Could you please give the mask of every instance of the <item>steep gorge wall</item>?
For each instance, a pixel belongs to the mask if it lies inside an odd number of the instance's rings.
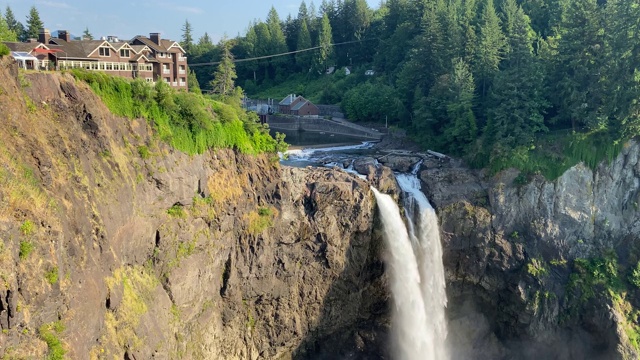
[[[526,359],[595,359],[638,358],[638,350],[632,343],[638,328],[635,312],[640,306],[638,288],[626,282],[640,258],[639,240],[640,228],[640,144],[632,140],[613,162],[601,164],[595,171],[580,165],[572,168],[555,181],[548,181],[538,175],[528,179],[511,170],[494,176],[460,167],[429,167],[421,173],[428,196],[438,209],[444,241],[449,299],[450,337],[456,358],[481,359],[515,358]]]
[[[0,357],[29,358],[65,351],[68,358],[195,359],[321,358],[328,354],[367,358],[384,354],[384,334],[388,327],[386,282],[380,257],[380,236],[374,229],[374,200],[367,183],[337,170],[281,168],[275,158],[265,155],[251,158],[226,149],[190,157],[160,143],[144,120],[131,120],[114,117],[88,88],[68,75],[35,73],[21,74],[9,60],[0,60],[0,240]]]

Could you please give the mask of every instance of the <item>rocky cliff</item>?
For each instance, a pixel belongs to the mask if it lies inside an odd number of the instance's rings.
[[[114,117],[86,85],[65,74],[19,73],[15,64],[2,59],[0,71],[0,358],[246,359],[391,359],[386,341],[389,324],[389,296],[381,256],[384,250],[370,184],[338,170],[286,168],[270,155],[248,156],[226,149],[188,157],[162,143],[145,121]],[[453,359],[593,359],[637,358],[640,332],[637,321],[640,295],[640,250],[638,246],[640,187],[640,144],[632,141],[614,161],[593,170],[577,165],[554,182],[509,171],[493,176],[458,165],[426,159],[421,174],[425,192],[440,215],[449,301],[449,341]],[[379,155],[353,163],[355,168],[368,175],[368,181],[389,192],[397,192],[390,168],[378,167],[378,161],[398,171],[409,171],[421,155]]]
[[[65,74],[18,73],[16,65],[4,59],[0,63],[0,317],[0,358],[148,359],[253,359],[320,358],[327,356],[374,358],[384,353],[384,334],[388,326],[386,282],[379,256],[381,240],[374,228],[374,199],[366,183],[341,171],[283,168],[272,155],[246,156],[230,150],[213,151],[200,156],[187,156],[161,143],[144,121],[114,117],[86,85]]]
[[[634,284],[634,274],[639,258],[640,213],[637,206],[640,201],[640,144],[632,140],[614,161],[601,164],[595,171],[580,165],[572,168],[555,181],[547,181],[541,175],[528,178],[515,171],[509,171],[493,176],[454,165],[441,167],[433,164],[420,173],[429,197],[438,209],[445,248],[444,262],[446,267],[449,298],[450,336],[454,358],[485,359],[509,358],[532,359],[591,359],[638,358],[638,283]]]

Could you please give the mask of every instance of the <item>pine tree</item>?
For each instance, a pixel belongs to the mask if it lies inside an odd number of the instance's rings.
[[[280,19],[277,12],[274,7],[271,7],[266,23],[269,33],[269,54],[281,54],[287,52],[288,48],[286,42]],[[283,57],[276,57],[270,60],[273,67],[271,70],[273,76],[277,70],[277,67],[285,63],[287,58]]]
[[[473,111],[473,100],[475,92],[475,85],[473,76],[468,65],[462,59],[458,58],[453,61],[452,82],[450,92],[452,95],[447,105],[447,114],[449,121],[444,130],[444,140],[451,152],[455,154],[463,154],[467,146],[475,140],[477,135],[478,129]]]
[[[93,36],[90,32],[88,28],[89,27],[86,27],[83,33],[83,38],[89,40],[93,40],[94,38]]]
[[[190,23],[187,19],[183,25],[182,28],[183,33],[182,36],[182,40],[180,44],[185,51],[188,56],[189,54],[189,56],[193,54],[193,44],[192,27]]]
[[[225,39],[222,39],[219,45],[222,51],[222,57],[220,63],[215,71],[213,80],[210,83],[213,92],[225,96],[232,95],[235,91],[235,81],[237,77],[235,67],[233,55],[231,52],[231,42]]]
[[[287,50],[284,34],[281,25],[280,19],[277,12],[274,7],[272,7],[267,18],[267,22],[266,23],[269,31],[270,41],[270,53],[275,54],[286,52],[286,48]]]
[[[44,25],[41,19],[38,11],[36,7],[32,6],[29,12],[26,23],[27,24],[26,33],[26,38],[33,38],[37,39],[39,34],[40,29],[44,27]]]
[[[297,49],[298,51],[307,49],[311,48],[311,38],[307,26],[307,22],[304,18],[301,23],[300,30],[298,36]],[[308,72],[312,64],[311,51],[304,51],[306,52],[296,53],[296,63],[304,72]]]
[[[11,8],[7,5],[5,13],[5,17],[6,23],[9,29],[14,32],[17,37],[18,41],[24,41],[24,31],[25,33],[24,25],[16,20],[15,16]]]
[[[475,72],[481,85],[481,94],[483,98],[485,97],[489,86],[493,77],[497,72],[501,61],[504,55],[506,46],[506,40],[501,28],[500,20],[495,11],[493,0],[487,0],[481,16],[479,42],[476,54],[475,65]]]
[[[604,54],[606,67],[603,69],[606,75],[602,81],[604,89],[603,112],[609,119],[608,129],[611,134],[611,139],[615,141],[626,140],[640,133],[640,86],[640,30],[640,7],[637,6],[637,2],[632,0],[608,0],[605,15],[606,27],[610,31],[607,39],[608,45]]]
[[[544,75],[537,59],[533,53],[533,32],[530,26],[530,20],[523,10],[516,5],[514,0],[507,0],[506,7],[515,6],[506,20],[507,37],[510,50],[504,61],[504,69],[496,75],[494,85],[491,92],[491,107],[488,112],[487,139],[490,144],[499,144],[507,150],[522,146],[528,146],[532,144],[536,134],[547,129],[544,123],[544,114],[548,106],[545,96],[544,85]]]
[[[315,53],[317,54],[314,58],[314,68],[316,72],[320,73],[325,71],[328,66],[332,63],[334,54],[333,51],[333,45],[332,30],[329,19],[327,13],[324,13],[321,23],[319,33],[318,42],[318,46],[321,48]]]
[[[584,125],[595,131],[606,127],[607,119],[601,116],[601,110],[603,103],[604,90],[602,86],[605,75],[603,71],[606,65],[605,32],[602,26],[600,9],[596,0],[582,0],[580,1],[569,1],[563,11],[558,46],[558,53],[556,67],[555,82],[560,119],[577,130]]]
[[[189,70],[188,77],[188,82],[189,92],[198,93],[196,94],[201,94],[201,89],[195,73],[193,70]]]

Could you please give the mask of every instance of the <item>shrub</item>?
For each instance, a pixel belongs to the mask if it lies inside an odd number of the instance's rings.
[[[60,340],[58,336],[63,332],[65,328],[61,321],[56,322],[42,325],[39,329],[39,334],[42,340],[46,342],[49,350],[47,360],[63,360],[66,353]]]
[[[250,234],[257,235],[264,231],[266,229],[273,226],[274,220],[274,210],[270,208],[262,207],[257,210],[258,211],[253,211],[248,214],[249,229],[248,230]]]
[[[148,147],[143,145],[144,146],[139,146],[138,149],[137,148],[139,154],[142,159],[148,159],[151,155],[150,151],[149,151]]]
[[[35,226],[33,222],[29,220],[25,220],[19,228],[22,234],[28,236],[33,234],[35,230]]]
[[[635,287],[640,288],[640,260],[633,269],[629,277],[629,279],[630,283],[634,285]]]
[[[178,204],[176,204],[167,210],[167,212],[170,216],[179,218],[183,218],[187,215],[186,214],[182,205]]]
[[[0,44],[0,57],[6,56],[10,54],[10,50],[5,44],[1,43]]]
[[[29,241],[24,240],[20,242],[19,257],[22,260],[26,259],[33,251],[34,247],[33,243]]]
[[[59,278],[59,276],[58,267],[56,266],[50,270],[46,272],[45,277],[49,284],[53,285],[57,283]]]

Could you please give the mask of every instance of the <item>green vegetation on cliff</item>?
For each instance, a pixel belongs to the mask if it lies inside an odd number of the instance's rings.
[[[569,317],[577,314],[579,309],[586,306],[590,300],[596,298],[609,300],[617,312],[621,315],[620,324],[628,338],[630,344],[636,349],[640,349],[640,326],[639,322],[640,312],[638,308],[637,287],[636,281],[638,265],[627,269],[619,263],[615,252],[609,251],[602,257],[586,259],[579,258],[574,260],[572,270],[567,288],[567,309]]]
[[[161,139],[177,149],[189,154],[200,154],[209,149],[234,148],[243,153],[254,154],[279,151],[286,147],[281,138],[273,139],[254,113],[245,112],[240,105],[238,96],[232,96],[217,100],[195,93],[175,91],[163,82],[159,82],[153,87],[139,79],[131,81],[123,78],[110,76],[103,73],[75,70],[71,72],[75,77],[88,83],[95,93],[100,96],[112,113],[129,118],[145,118],[151,123]]]

